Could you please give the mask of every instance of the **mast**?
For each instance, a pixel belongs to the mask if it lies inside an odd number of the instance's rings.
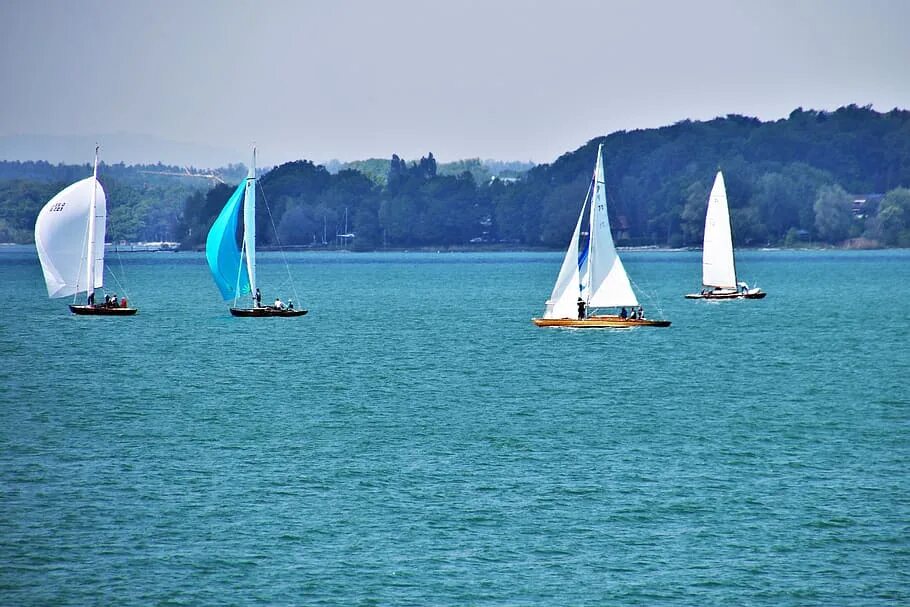
[[[98,158],[99,147],[96,143],[93,171],[93,179],[90,205],[89,210],[88,233],[86,255],[86,280],[87,278],[86,292],[87,298],[94,292],[95,238],[95,228],[97,201],[97,180]]]
[[[598,221],[597,222],[598,213],[602,212],[606,212],[606,208],[601,208],[601,203],[597,195],[599,187],[603,186],[602,153],[603,143],[598,146],[597,156],[594,173],[591,196],[591,205],[589,213],[589,251],[588,258],[589,270],[587,274],[587,292],[586,304],[590,302],[593,292],[594,264],[596,257]]]
[[[245,188],[244,207],[244,244],[246,251],[246,257],[247,267],[250,285],[250,294],[255,299],[256,287],[255,262],[255,238],[256,234],[255,215],[255,197],[256,179],[255,174],[256,168],[256,149],[254,145],[252,153],[252,162],[249,170]]]
[[[733,244],[732,221],[729,217],[729,202],[728,205],[728,220],[730,231],[731,257],[731,261],[733,269],[734,287],[738,292],[739,288],[739,283],[736,270],[735,248]]]

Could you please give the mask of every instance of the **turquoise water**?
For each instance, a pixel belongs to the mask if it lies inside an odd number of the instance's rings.
[[[701,286],[699,253],[624,252],[648,315],[673,320],[670,329],[549,330],[533,327],[557,273],[562,254],[291,254],[290,272],[311,315],[296,319],[234,319],[220,300],[200,254],[123,255],[122,268],[139,315],[130,319],[71,317],[63,300],[47,300],[34,251],[16,248],[0,253],[0,386],[0,603],[7,605],[163,604],[460,605],[893,605],[910,603],[910,251],[852,252],[746,251],[739,255],[741,277],[771,293],[762,301],[700,302],[681,298]],[[291,294],[279,255],[260,255],[264,300]]]

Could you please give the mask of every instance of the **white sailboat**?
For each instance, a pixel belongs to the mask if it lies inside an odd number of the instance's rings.
[[[306,309],[294,309],[292,303],[286,307],[277,300],[274,306],[262,306],[256,279],[256,227],[255,216],[256,194],[256,155],[254,147],[251,165],[246,179],[240,183],[214,222],[208,234],[206,244],[206,257],[214,280],[225,300],[233,300],[233,306],[229,309],[232,315],[242,317],[297,317],[307,313]],[[238,307],[238,298],[248,294],[252,299],[250,307]],[[242,216],[242,238],[238,241]]]
[[[93,175],[72,184],[54,196],[40,211],[35,225],[35,241],[46,284],[49,297],[54,298],[73,296],[74,302],[69,307],[73,313],[81,315],[104,315],[127,316],[136,314],[137,309],[128,306],[125,298],[121,301],[105,296],[105,304],[95,304],[95,289],[103,289],[104,247],[106,224],[106,195],[98,179],[98,150],[96,146]],[[86,293],[86,305],[75,304],[75,297],[80,293]]]
[[[737,281],[729,209],[722,172],[718,170],[709,198],[705,223],[702,267],[704,288],[700,293],[686,294],[687,299],[761,299],[767,294],[758,288],[750,288],[745,282]]]
[[[613,241],[608,218],[601,143],[598,149],[594,173],[556,282],[542,317],[533,319],[535,325],[543,327],[607,327],[670,326],[670,321],[645,319],[643,313]],[[602,313],[602,309],[618,309],[618,313]]]

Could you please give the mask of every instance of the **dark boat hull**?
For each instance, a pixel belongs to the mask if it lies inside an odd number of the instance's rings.
[[[136,314],[139,309],[127,307],[108,307],[100,305],[80,305],[70,304],[69,307],[72,313],[78,315],[107,316],[131,316]]]
[[[711,293],[704,294],[700,293],[692,294],[687,294],[684,296],[688,299],[724,300],[735,299],[763,299],[768,293],[761,291],[757,292],[741,293],[721,293],[717,294]]]
[[[278,309],[270,307],[260,307],[258,308],[230,308],[231,315],[238,317],[255,317],[259,318],[268,317],[298,317],[307,314],[309,310],[301,309]]]

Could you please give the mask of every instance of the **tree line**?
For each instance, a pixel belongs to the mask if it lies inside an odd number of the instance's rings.
[[[262,245],[347,246],[360,250],[415,247],[484,246],[563,248],[570,236],[593,170],[597,146],[603,143],[610,220],[618,245],[700,246],[707,198],[716,170],[724,173],[736,241],[741,245],[839,244],[860,236],[887,246],[910,246],[910,112],[897,109],[884,113],[851,104],[831,112],[797,109],[784,119],[766,122],[736,114],[701,122],[686,120],[667,127],[618,132],[594,139],[551,163],[494,177],[484,163],[471,160],[439,166],[432,154],[411,162],[394,155],[388,161],[373,159],[334,167],[333,171],[305,160],[283,164],[261,175],[256,235]],[[201,246],[210,225],[236,186],[222,183],[208,189],[206,182],[165,186],[107,173],[106,178],[123,189],[111,189],[110,237],[128,239],[164,228],[187,249]],[[41,205],[53,194],[50,183],[21,178],[0,182],[0,239],[26,238]],[[236,166],[234,184],[242,178],[242,167]],[[156,202],[149,196],[167,196],[167,203]]]
[[[830,112],[796,109],[785,119],[770,122],[734,115],[705,122],[684,121],[668,127],[616,133],[592,141],[550,165],[536,166],[516,188],[508,223],[503,214],[497,216],[498,224],[511,223],[516,238],[535,239],[552,246],[567,238],[575,210],[565,208],[563,201],[587,182],[598,144],[603,143],[610,220],[620,244],[683,246],[701,245],[707,198],[717,170],[724,173],[736,242],[749,245],[791,245],[807,241],[838,244],[848,238],[864,236],[886,245],[910,246],[906,187],[910,185],[910,112],[899,110],[883,113],[852,105]],[[560,214],[567,227],[561,228],[551,220]]]
[[[208,190],[211,184],[208,179],[191,176],[201,174],[193,167],[180,167],[161,164],[141,165],[108,164],[102,162],[99,167],[99,180],[106,191],[108,202],[107,239],[115,241],[178,241],[181,234],[179,229],[186,200],[195,192]],[[53,164],[43,161],[0,161],[0,242],[28,243],[33,241],[35,222],[39,211],[46,202],[65,187],[92,174],[91,163],[75,165]],[[247,172],[242,163],[217,169],[217,177],[236,182]]]

